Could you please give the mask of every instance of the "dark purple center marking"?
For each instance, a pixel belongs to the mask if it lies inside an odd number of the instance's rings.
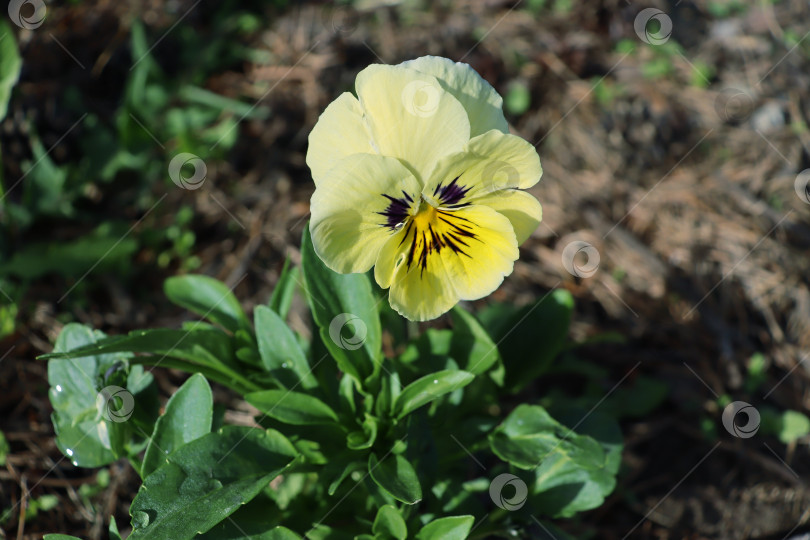
[[[395,230],[405,222],[410,215],[409,211],[413,202],[412,196],[402,190],[403,197],[397,198],[384,194],[381,195],[390,201],[388,206],[385,211],[376,213],[384,216],[387,222],[380,224],[389,228]]]
[[[410,221],[400,244],[410,241],[410,248],[407,255],[406,264],[409,271],[414,263],[420,267],[420,278],[427,268],[428,256],[434,253],[439,254],[443,248],[447,247],[457,256],[471,257],[463,248],[470,248],[468,241],[473,240],[482,241],[473,231],[473,222],[454,213],[441,210],[437,210],[437,218],[445,224],[436,226],[429,224],[426,230],[418,230]]]
[[[458,184],[457,180],[461,177],[457,177],[444,187],[441,183],[437,185],[433,193],[433,197],[437,197],[443,207],[448,208],[462,208],[468,206],[470,203],[460,203],[471,188]]]

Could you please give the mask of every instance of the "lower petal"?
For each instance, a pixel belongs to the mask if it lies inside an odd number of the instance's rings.
[[[512,271],[514,262],[518,257],[517,245],[511,222],[501,214],[485,206],[473,206],[451,212],[437,211],[436,219],[432,221],[425,219],[421,227],[419,219],[412,221],[406,229],[390,239],[380,251],[374,276],[382,287],[390,286],[389,299],[391,306],[402,315],[412,320],[427,320],[435,318],[448,311],[460,300],[478,299],[492,293]],[[430,222],[430,227],[423,225]]]

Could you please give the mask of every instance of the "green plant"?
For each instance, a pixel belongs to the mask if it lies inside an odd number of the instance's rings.
[[[562,290],[524,308],[494,303],[477,317],[457,306],[451,313],[452,328],[429,328],[420,334],[393,312],[364,274],[338,274],[328,269],[314,253],[307,229],[303,237],[301,277],[314,325],[311,341],[292,331],[285,322],[298,282],[297,270],[287,266],[267,305],[256,306],[252,321],[226,286],[208,277],[191,275],[171,278],[164,285],[168,299],[206,319],[185,324],[183,329],[150,329],[111,338],[79,324],[67,324],[47,360],[54,425],[60,450],[79,466],[95,468],[126,457],[144,481],[131,506],[133,539],[233,538],[405,538],[432,539],[509,534],[531,526],[533,519],[568,517],[601,504],[614,487],[623,443],[614,416],[603,412],[588,414],[583,402],[555,392],[543,402],[524,403],[519,393],[535,378],[551,371],[556,357],[564,352],[573,299]],[[231,388],[261,412],[256,419],[261,428],[223,425],[213,406],[211,382]],[[169,400],[161,416],[155,382],[146,367],[159,365],[194,373]],[[613,399],[608,409],[621,410],[623,402]],[[390,336],[384,348],[382,318]],[[49,540],[69,537],[48,534]],[[559,410],[557,420],[548,411]]]

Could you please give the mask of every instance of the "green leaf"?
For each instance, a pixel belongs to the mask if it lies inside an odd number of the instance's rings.
[[[79,358],[90,355],[121,352],[147,353],[159,359],[153,363],[170,368],[182,369],[193,373],[199,371],[209,378],[242,392],[259,389],[259,386],[246,379],[239,371],[239,367],[235,360],[233,339],[219,329],[201,325],[185,330],[159,329],[134,331],[127,335],[107,338],[94,344],[72,349],[68,352],[56,352],[44,355],[38,358],[47,359]],[[137,356],[131,361],[139,363],[149,363],[149,357]]]
[[[618,388],[605,402],[606,409],[611,411],[617,417],[643,418],[653,412],[667,397],[670,387],[666,382],[655,378],[640,375],[635,377],[631,385]]]
[[[10,258],[0,262],[0,274],[11,274],[27,280],[51,274],[76,277],[77,279],[96,263],[99,271],[103,270],[118,274],[124,274],[139,246],[135,238],[121,237],[127,229],[119,226],[124,224],[107,222],[89,233],[71,241],[57,242],[50,241],[29,243],[19,250],[15,250]],[[37,186],[37,205],[63,204],[66,197],[58,183],[66,178],[66,173],[54,166],[50,169],[48,157],[37,161],[28,178],[41,175],[51,186],[45,194],[46,188],[41,184]],[[44,157],[47,151],[37,142],[34,146],[35,159],[40,151]]]
[[[258,537],[257,540],[301,540],[302,537],[289,529],[281,526],[278,526]]]
[[[80,538],[68,535],[62,534],[47,534],[43,536],[43,540],[82,540]]]
[[[266,370],[270,373],[286,388],[290,389],[296,387],[300,384],[305,389],[314,388],[317,383],[307,360],[293,333],[278,314],[270,308],[260,305],[255,308],[254,313],[256,337],[262,364]]]
[[[116,521],[114,516],[110,516],[110,523],[108,528],[108,532],[110,536],[110,540],[123,540],[118,529]]]
[[[379,379],[380,387],[376,397],[374,405],[376,414],[383,418],[387,417],[391,414],[393,403],[400,394],[402,389],[398,374],[395,370],[386,368]]]
[[[268,305],[271,309],[279,315],[282,319],[286,319],[288,313],[297,287],[299,270],[297,267],[290,267],[290,258],[286,258],[281,273],[275,287],[272,292]]]
[[[386,492],[399,501],[411,505],[422,500],[422,490],[416,473],[411,464],[399,454],[387,456],[383,461],[379,461],[373,452],[369,456],[368,468],[371,478]]]
[[[212,423],[213,409],[213,396],[209,385],[205,377],[200,374],[195,374],[188,379],[167,402],[165,412],[157,421],[146,450],[141,470],[141,477],[145,478],[161,465],[167,456],[183,445],[210,432]]]
[[[501,358],[496,344],[473,315],[457,305],[451,312],[454,327],[453,338],[453,351],[452,356],[469,372],[477,375],[485,372],[498,362]],[[467,348],[459,355],[462,346]],[[466,363],[461,362],[466,359]]]
[[[556,454],[563,456],[581,468],[592,469],[602,468],[605,464],[605,454],[598,442],[589,437],[580,435],[556,421],[541,406],[519,405],[490,435],[489,440],[493,452],[501,458],[519,468],[531,470]]]
[[[763,434],[772,435],[776,435],[783,444],[789,444],[802,437],[810,433],[810,419],[802,413],[792,410],[780,411],[771,407],[763,407],[760,409],[761,415],[761,429]]]
[[[154,329],[150,330],[136,330],[125,336],[111,337],[93,342],[81,347],[76,346],[68,350],[42,355],[41,359],[51,359],[78,358],[103,354],[126,352],[149,354],[176,358],[203,365],[219,366],[233,357],[232,341],[228,335],[217,329],[201,328],[192,330]]]
[[[237,299],[225,284],[213,278],[202,275],[186,275],[168,278],[164,283],[164,292],[170,301],[195,313],[233,332],[241,328],[250,328],[249,322]]]
[[[531,104],[531,95],[529,90],[523,82],[513,81],[509,86],[508,90],[504,99],[504,107],[508,113],[517,116],[521,115],[527,111]]]
[[[361,430],[353,431],[347,434],[347,447],[353,450],[362,450],[371,448],[376,440],[379,428],[379,419],[365,412],[365,415]]]
[[[10,451],[10,446],[3,432],[0,430],[0,466],[5,466],[8,455]]]
[[[201,104],[214,109],[231,113],[241,117],[243,119],[264,119],[269,115],[269,110],[265,107],[256,107],[256,104],[245,103],[210,91],[196,86],[188,85],[180,88],[178,93],[180,98],[190,103],[197,104]]]
[[[405,522],[396,507],[389,505],[385,505],[380,507],[376,515],[372,528],[373,533],[379,538],[394,538],[398,540],[405,540],[407,537],[407,527]]]
[[[616,486],[616,475],[620,467],[623,442],[622,434],[615,419],[599,411],[590,412],[583,410],[567,409],[567,424],[576,425],[579,432],[590,437],[599,442],[605,454],[604,466],[596,468],[583,467],[564,454],[556,453],[548,459],[532,472],[534,479],[530,486],[532,506],[545,515],[555,518],[568,518],[579,512],[599,507]]]
[[[789,444],[802,437],[810,433],[810,419],[800,412],[792,410],[786,410],[782,415],[782,424],[781,429],[778,435],[780,441],[784,444]]]
[[[437,519],[424,526],[417,534],[415,540],[463,540],[467,538],[475,520],[474,516],[466,515],[464,516],[455,516]]]
[[[0,20],[0,121],[5,118],[12,88],[16,83],[18,79],[21,67],[21,61],[14,34],[10,25],[4,20]]]
[[[246,401],[269,416],[287,424],[302,425],[334,424],[338,422],[338,417],[330,407],[318,399],[307,394],[283,390],[266,390],[250,393],[245,396]]]
[[[368,277],[364,274],[338,274],[327,267],[314,252],[308,225],[304,230],[302,241],[302,268],[313,318],[320,329],[320,334],[325,345],[337,362],[342,371],[362,380],[378,371],[381,352],[381,326],[375,300]]]
[[[117,422],[108,422],[102,415],[103,410],[99,406],[97,383],[104,372],[118,362],[125,362],[127,357],[120,355],[87,355],[76,359],[52,359],[48,364],[49,397],[54,410],[51,417],[56,435],[56,443],[62,453],[70,458],[75,465],[83,467],[97,467],[113,462],[118,456],[118,435],[125,427]],[[65,326],[57,339],[54,349],[56,354],[70,349],[87,345],[94,346],[97,340],[104,338],[104,334],[77,323],[72,323]]]
[[[207,531],[252,499],[293,462],[296,452],[292,444],[280,433],[239,426],[227,426],[216,432],[208,434],[179,448],[167,458],[167,462],[146,478],[130,508],[133,526],[129,540],[185,540]]]
[[[328,463],[322,474],[324,479],[328,479],[333,478],[328,487],[327,491],[330,496],[334,495],[342,482],[351,474],[356,471],[363,470],[366,466],[364,462],[357,460],[347,462],[334,460]]]
[[[546,371],[565,343],[573,309],[573,298],[568,291],[558,289],[534,304],[530,304],[508,314],[501,308],[492,307],[488,311],[499,310],[503,315],[495,322],[491,323],[490,332],[492,340],[496,342],[506,369],[506,387],[514,392],[526,385]],[[489,315],[482,314],[482,320],[491,319]]]
[[[465,386],[474,380],[474,375],[465,371],[457,370],[446,370],[424,376],[405,387],[394,403],[394,417],[400,419],[416,409],[442,396]]]
[[[275,504],[273,500],[268,497],[266,493],[262,493],[251,501],[241,507],[227,519],[221,522],[205,533],[197,536],[194,540],[301,540],[301,537],[285,527],[274,525],[278,518],[268,517],[268,508],[274,508]]]

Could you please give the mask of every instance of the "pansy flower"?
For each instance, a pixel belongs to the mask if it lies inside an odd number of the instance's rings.
[[[306,160],[317,188],[312,196],[310,228],[314,249],[328,267],[339,273],[368,272],[372,267],[379,287],[388,288],[390,305],[410,320],[428,320],[440,316],[461,300],[476,300],[493,292],[512,271],[520,246],[541,221],[541,205],[533,196],[523,191],[538,182],[543,172],[534,146],[517,136],[509,134],[499,94],[468,65],[438,57],[426,56],[394,66],[373,64],[357,74],[355,96],[346,91],[327,107],[310,134]]]

